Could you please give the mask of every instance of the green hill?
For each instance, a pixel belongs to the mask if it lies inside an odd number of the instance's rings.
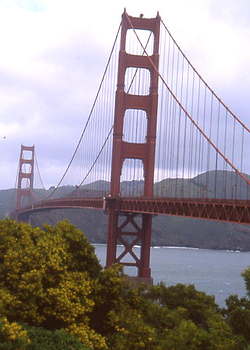
[[[214,249],[222,249],[250,251],[250,226],[230,223],[216,222],[204,220],[191,219],[182,217],[166,216],[162,216],[153,217],[153,228],[152,245],[187,246]],[[189,179],[166,179],[156,183],[154,187],[155,195],[163,196],[190,197],[202,196],[213,198],[216,189],[218,199],[221,195],[229,198],[233,191],[237,191],[238,195],[243,199],[247,197],[247,190],[246,185],[231,172],[219,171],[211,171]],[[65,209],[63,210],[50,210],[46,212],[37,213],[32,215],[31,220],[32,224],[41,226],[45,223],[53,224],[66,218],[78,227],[83,230],[91,241],[97,243],[106,243],[107,221],[107,216],[101,211],[86,209]],[[2,218],[14,209],[15,205],[15,189],[0,190],[0,217]],[[97,181],[97,182],[80,187],[80,192],[89,196],[108,193],[110,185],[108,181]],[[138,196],[142,193],[143,185],[143,181],[127,181],[122,183],[121,188],[122,195],[130,195],[135,192]],[[56,192],[56,197],[69,196],[76,187],[70,186],[62,186]],[[42,199],[48,196],[53,191],[53,187],[48,190],[35,190],[35,197]],[[217,189],[215,185],[215,179],[217,184]]]

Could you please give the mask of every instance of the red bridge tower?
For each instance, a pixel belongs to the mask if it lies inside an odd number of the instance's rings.
[[[21,149],[19,161],[19,165],[18,178],[16,196],[16,210],[20,210],[24,205],[32,205],[32,195],[34,175],[34,146],[27,146],[21,145]]]
[[[144,189],[143,198],[148,198],[153,197],[154,163],[155,159],[155,147],[157,116],[158,90],[158,76],[157,72],[159,60],[159,46],[160,18],[158,14],[156,18],[149,19],[140,17],[138,18],[129,16],[124,12],[122,18],[122,22],[117,85],[114,122],[113,143],[112,168],[111,181],[111,196],[107,200],[108,213],[109,217],[108,228],[107,267],[115,263],[120,263],[126,266],[135,266],[137,269],[138,277],[144,280],[151,280],[150,261],[150,254],[152,223],[152,215],[147,214],[125,213],[120,212],[119,207],[119,202],[121,175],[124,159],[138,159],[142,161],[144,172]],[[127,109],[131,109],[142,110],[146,112],[147,120],[147,131],[145,143],[139,143],[125,142],[123,139],[124,116]],[[126,38],[128,29],[135,30],[143,30],[152,31],[154,38],[153,49],[153,53],[150,58],[145,55],[131,55],[126,52]],[[141,69],[147,69],[150,73],[150,90],[148,95],[132,95],[124,91],[126,69],[130,67]],[[132,248],[139,243],[141,247],[139,256],[137,256]],[[123,244],[124,250],[118,257],[117,252],[117,244]],[[123,261],[126,256],[130,256],[130,261]]]

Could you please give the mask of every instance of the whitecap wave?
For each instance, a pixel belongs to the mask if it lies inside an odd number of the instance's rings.
[[[169,249],[178,249],[193,250],[200,250],[200,248],[194,247],[186,247],[178,246],[180,247],[176,246],[159,246],[161,247],[156,246],[158,247],[154,247],[152,248],[156,248],[160,249],[158,248]]]

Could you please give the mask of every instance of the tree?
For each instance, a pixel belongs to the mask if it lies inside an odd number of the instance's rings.
[[[34,327],[22,326],[15,322],[8,322],[7,318],[2,318],[0,322],[0,350],[69,350],[67,349],[76,350],[91,350],[86,347],[75,337],[67,333],[63,330],[50,331],[39,327]]]
[[[193,285],[188,285],[178,284],[167,288],[162,282],[158,286],[154,286],[149,290],[148,297],[157,302],[163,306],[167,306],[171,310],[173,310],[180,307],[184,309],[188,318],[192,321],[198,326],[207,327],[207,321],[210,315],[218,311],[218,306],[216,305],[214,297],[207,295],[203,292],[197,291]]]
[[[196,290],[193,286],[178,285],[167,287],[162,283],[156,286],[138,285],[131,285],[128,279],[124,277],[121,266],[117,265],[107,269],[102,269],[90,245],[82,233],[66,221],[59,223],[54,227],[46,226],[42,229],[4,219],[0,224],[0,316],[0,343],[5,344],[4,350],[52,350],[60,349],[85,350],[86,347],[92,350],[178,350],[215,350],[243,350],[247,342],[249,331],[248,306],[246,302],[231,299],[228,305],[228,313],[223,316],[215,303],[214,298]],[[245,320],[239,320],[242,314]],[[244,332],[237,329],[242,327]]]
[[[243,277],[245,281],[245,284],[249,298],[250,298],[250,267],[246,269],[242,274]]]
[[[109,348],[113,350],[138,350],[142,349],[153,350],[173,350],[177,349],[208,350],[220,349],[227,350],[242,350],[245,344],[240,337],[235,336],[230,327],[225,321],[220,313],[218,308],[214,301],[214,297],[208,296],[204,293],[198,291],[192,286],[179,285],[168,287],[162,284],[155,286],[145,286],[133,287],[123,278],[118,266],[102,272],[94,292],[95,306],[91,315],[94,328],[100,333],[106,336]]]
[[[232,295],[226,300],[226,304],[227,308],[222,310],[225,316],[228,323],[232,329],[234,333],[238,335],[243,337],[248,344],[250,343],[250,268],[248,268],[241,274],[244,278],[248,296],[240,299],[237,295]]]
[[[240,298],[236,295],[231,295],[226,301],[227,309],[224,309],[223,312],[226,317],[226,319],[228,323],[233,330],[235,334],[243,336],[248,343],[250,343],[250,300],[247,298]]]
[[[94,253],[94,249],[87,241],[84,234],[66,221],[58,223],[55,227],[47,226],[43,229],[33,228],[29,225],[8,220],[2,220],[0,224],[0,313],[12,321],[24,322],[32,326],[40,326],[51,330],[56,329],[65,329],[70,333],[78,336],[85,344],[98,349],[106,348],[105,339],[89,327],[89,317],[94,305],[91,294],[95,277],[100,273],[101,267]]]
[[[27,346],[27,350],[69,350],[67,349],[74,350],[91,350],[84,345],[74,336],[65,332],[64,330],[60,330],[52,331],[38,327],[26,327],[28,335],[30,339],[30,344]]]

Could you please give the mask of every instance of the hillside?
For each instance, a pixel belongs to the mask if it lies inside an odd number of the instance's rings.
[[[250,226],[227,223],[218,223],[210,221],[168,216],[158,216],[153,218],[153,230],[152,245],[186,246],[214,249],[222,249],[250,251]],[[190,197],[201,193],[206,197],[211,197],[214,195],[215,183],[215,179],[222,184],[217,190],[217,194],[222,195],[226,193],[228,197],[234,190],[237,185],[240,189],[241,198],[246,198],[247,192],[245,185],[240,183],[233,173],[222,171],[216,172],[212,171],[200,175],[191,179],[166,179],[155,184],[155,193],[157,194],[169,196],[173,195]],[[41,226],[45,223],[53,224],[66,218],[85,232],[91,242],[100,243],[105,243],[106,239],[107,225],[107,217],[102,211],[98,211],[86,209],[69,209],[65,210],[51,210],[47,212],[33,214],[31,220],[32,224]],[[15,190],[0,190],[0,219],[5,216],[15,207]],[[109,183],[105,181],[100,181],[93,184],[86,185],[81,188],[83,192],[88,191],[89,196],[99,191],[108,192],[109,188]],[[129,195],[135,191],[139,194],[143,187],[142,181],[138,182],[134,181],[128,182],[122,182],[122,193]],[[75,187],[72,186],[66,186],[58,188],[57,197],[69,195]],[[53,189],[46,190],[36,190],[35,195],[39,198],[45,198]],[[174,193],[175,184],[178,182],[177,190]],[[225,175],[227,179],[225,189]]]

